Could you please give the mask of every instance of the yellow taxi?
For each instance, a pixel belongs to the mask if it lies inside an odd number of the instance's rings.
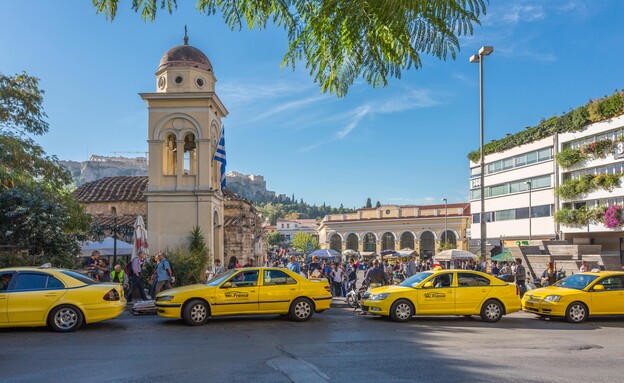
[[[74,271],[62,269],[27,267],[0,269],[0,327],[29,327],[48,326],[55,331],[64,332],[72,331],[78,328],[84,323],[92,323],[114,318],[118,316],[124,311],[126,304],[121,285],[114,283],[100,283]]]
[[[167,290],[158,294],[155,304],[158,310],[158,315],[168,318],[183,318],[189,325],[202,325],[212,316],[273,314],[288,315],[293,321],[305,321],[311,318],[314,312],[320,313],[330,308],[332,297],[326,280],[309,280],[287,269],[258,267],[252,268],[234,269],[217,276],[205,284],[198,284]]]
[[[576,323],[583,322],[590,315],[624,315],[624,272],[586,272],[572,275],[559,281],[552,286],[528,291],[524,296],[522,302],[523,311],[536,314],[541,317],[565,317],[569,322]]]
[[[503,315],[519,311],[521,307],[517,285],[508,283],[484,273],[468,270],[439,270],[419,273],[407,279],[398,285],[378,287],[370,290],[363,294],[362,301],[362,310],[366,313],[382,316],[389,316],[392,320],[402,322],[410,320],[414,315],[480,315],[483,320],[489,322],[495,322],[501,319]]]

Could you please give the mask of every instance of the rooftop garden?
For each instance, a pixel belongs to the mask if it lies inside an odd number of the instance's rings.
[[[560,116],[554,116],[548,119],[542,120],[537,126],[529,127],[517,133],[498,140],[494,140],[484,145],[484,151],[485,155],[499,152],[542,139],[556,133],[572,132],[579,131],[585,126],[589,124],[605,120],[619,115],[624,114],[624,93],[617,89],[613,94],[595,100],[591,100],[586,104],[570,111]],[[477,150],[468,154],[468,158],[475,163],[480,160],[480,152]]]

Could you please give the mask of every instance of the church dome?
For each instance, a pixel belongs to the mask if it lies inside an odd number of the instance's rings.
[[[183,44],[172,48],[164,54],[160,61],[158,71],[168,68],[177,67],[193,67],[212,72],[212,65],[207,56],[200,50],[187,44]]]

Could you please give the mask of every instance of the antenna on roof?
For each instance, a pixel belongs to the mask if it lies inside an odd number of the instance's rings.
[[[184,37],[184,45],[189,45],[188,42],[189,39],[187,33],[187,27],[185,24],[184,29],[185,32]]]

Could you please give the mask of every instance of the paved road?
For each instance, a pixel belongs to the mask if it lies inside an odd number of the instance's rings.
[[[512,314],[496,324],[483,323],[477,318],[449,317],[419,318],[403,325],[379,318],[356,317],[350,309],[332,309],[304,323],[294,323],[275,316],[214,319],[202,327],[190,327],[177,320],[167,320],[156,317],[134,317],[127,313],[114,320],[93,325],[72,334],[56,334],[43,329],[0,329],[0,382],[7,382],[344,382],[621,382],[624,374],[624,322],[622,318],[594,319],[584,324],[574,325],[561,321],[543,321],[523,313]]]

